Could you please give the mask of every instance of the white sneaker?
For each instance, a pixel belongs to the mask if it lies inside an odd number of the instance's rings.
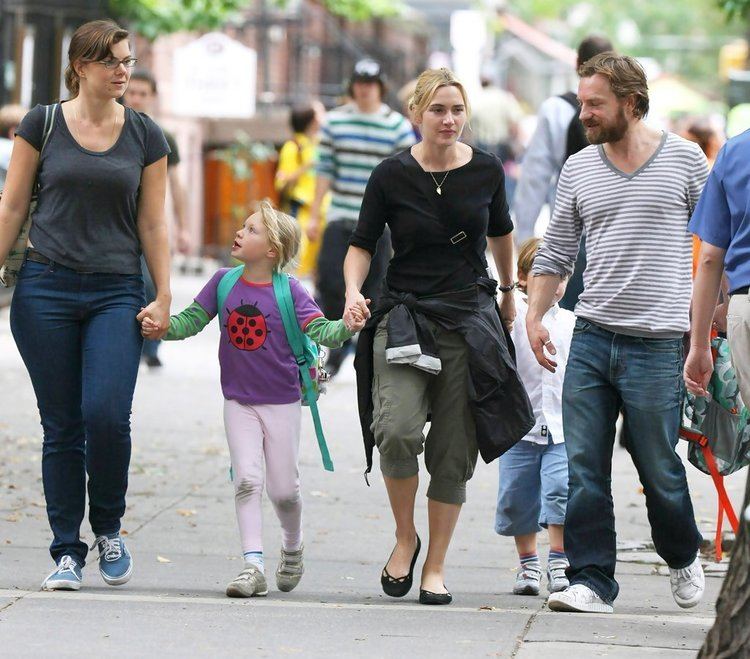
[[[699,558],[698,557],[687,567],[680,569],[674,569],[670,568],[670,581],[672,594],[675,601],[681,608],[690,608],[698,604],[702,598],[705,588],[705,576]]]
[[[513,594],[518,595],[539,595],[540,589],[540,582],[542,573],[538,562],[524,566],[522,565],[519,569],[513,589]]]
[[[567,559],[558,559],[549,560],[547,568],[547,577],[548,589],[550,593],[561,592],[570,586],[569,581],[566,575],[566,570],[569,566]]]
[[[546,602],[552,611],[577,612],[600,613],[613,613],[613,606],[604,602],[593,590],[582,584],[574,584],[563,591],[551,594]]]

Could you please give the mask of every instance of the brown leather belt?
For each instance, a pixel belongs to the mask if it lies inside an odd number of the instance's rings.
[[[48,265],[53,261],[33,248],[28,248],[26,252],[26,260],[32,261],[38,263]]]

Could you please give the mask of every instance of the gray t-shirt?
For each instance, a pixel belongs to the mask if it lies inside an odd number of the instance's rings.
[[[168,154],[169,148],[160,127],[145,114],[125,107],[125,122],[119,138],[111,148],[103,152],[94,152],[81,147],[70,133],[59,104],[53,128],[40,159],[38,175],[39,191],[37,207],[32,219],[30,241],[39,252],[62,265],[79,271],[126,274],[139,274],[141,248],[137,230],[137,209],[142,170]],[[15,132],[36,149],[41,150],[45,111],[44,106],[38,105],[28,113]]]

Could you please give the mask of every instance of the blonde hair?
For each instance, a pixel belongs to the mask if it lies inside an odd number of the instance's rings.
[[[129,37],[129,33],[111,20],[94,20],[81,25],[73,34],[68,50],[68,64],[66,68],[64,77],[66,86],[72,98],[78,97],[80,89],[80,78],[74,67],[76,63],[88,63],[103,60],[110,56],[112,46]]]
[[[446,68],[428,69],[422,72],[416,82],[415,89],[408,102],[408,109],[415,118],[420,118],[429,105],[440,88],[450,86],[456,87],[461,94],[464,103],[467,121],[470,117],[470,106],[465,88],[452,71]]]
[[[292,217],[274,208],[268,200],[264,200],[259,203],[258,209],[267,231],[269,243],[277,255],[275,266],[276,270],[282,270],[288,266],[293,266],[301,244],[301,232],[298,222]]]

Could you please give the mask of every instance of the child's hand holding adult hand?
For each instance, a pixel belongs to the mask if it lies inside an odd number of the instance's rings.
[[[352,307],[350,315],[350,320],[347,324],[346,322],[348,330],[354,333],[361,331],[364,327],[366,323],[366,319],[364,315],[358,307]]]
[[[161,301],[157,299],[142,309],[136,318],[142,325],[142,334],[150,339],[156,340],[160,339],[167,333],[170,324],[169,315],[169,303]],[[148,329],[148,335],[143,332]],[[145,327],[143,323],[148,320]]]

